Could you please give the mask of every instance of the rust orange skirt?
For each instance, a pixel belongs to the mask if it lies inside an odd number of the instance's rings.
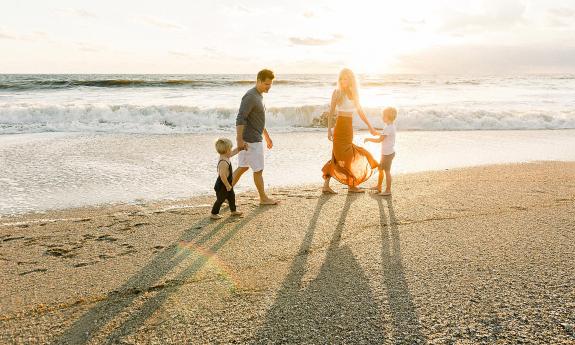
[[[331,160],[326,163],[322,169],[324,178],[333,177],[341,183],[352,187],[356,187],[370,178],[376,168],[377,169],[378,163],[366,149],[353,144],[353,130],[351,117],[338,116],[334,131],[332,156]]]

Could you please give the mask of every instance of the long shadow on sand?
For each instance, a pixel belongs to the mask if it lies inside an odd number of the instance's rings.
[[[201,237],[202,231],[210,222],[209,217],[199,221],[186,230],[178,241],[165,249],[116,291],[109,294],[106,299],[96,305],[75,322],[59,337],[52,343],[57,344],[85,344],[104,326],[133,304],[133,303],[143,292],[156,290],[152,287],[171,271],[175,267],[191,255],[193,251],[182,251],[178,244],[182,242],[192,242],[200,246],[207,242],[231,222],[223,221]],[[179,285],[169,285],[159,289],[158,293],[149,300],[118,327],[114,329],[108,338],[108,342],[116,342],[119,337],[129,334],[145,321],[172,293],[176,292]],[[268,209],[260,207],[237,223],[215,244],[210,247],[211,253],[216,252],[250,221]],[[194,275],[210,258],[205,256],[199,256],[194,262],[176,277],[175,281],[182,281]]]
[[[341,244],[340,240],[345,224],[345,220],[351,205],[358,196],[348,195],[327,251],[325,260],[317,277],[304,288],[302,287],[308,256],[321,209],[329,198],[325,196],[319,199],[302,243],[289,272],[285,279],[274,304],[269,310],[264,324],[255,337],[254,344],[285,343],[382,343],[384,339],[381,324],[381,311],[371,292],[368,279],[357,262],[350,248]]]
[[[384,204],[381,197],[377,196],[372,196],[378,203],[380,214],[380,221],[382,241],[382,250],[383,282],[386,289],[392,320],[393,332],[392,336],[394,344],[425,344],[427,341],[425,337],[421,332],[421,328],[418,317],[408,285],[405,277],[404,270],[401,258],[401,250],[399,236],[399,230],[391,197],[386,199],[387,207],[389,214],[389,223],[387,219]]]

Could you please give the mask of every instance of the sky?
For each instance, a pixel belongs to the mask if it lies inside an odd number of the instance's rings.
[[[435,0],[367,1],[313,0],[267,1],[253,0],[166,0],[162,1],[104,0],[95,1],[75,0],[0,0],[0,73],[251,73],[265,67],[280,73],[333,73],[345,66],[362,73],[488,74],[555,73],[575,73],[575,0]]]

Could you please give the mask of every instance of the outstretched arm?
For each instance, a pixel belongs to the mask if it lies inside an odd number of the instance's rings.
[[[358,114],[363,122],[367,125],[370,132],[373,136],[379,135],[379,132],[378,132],[373,128],[366,115],[363,109],[359,103],[357,101],[356,104],[356,109]]]
[[[241,151],[245,149],[245,147],[238,147],[234,148],[231,152],[230,157],[232,157],[236,155]]]
[[[381,143],[385,138],[387,136],[383,135],[381,135],[377,138],[366,138],[364,139],[364,143],[367,142]]]

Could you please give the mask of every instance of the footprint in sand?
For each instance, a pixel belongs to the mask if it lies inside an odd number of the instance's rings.
[[[97,261],[94,261],[90,262],[83,262],[74,264],[73,267],[76,268],[92,265],[97,263]]]
[[[21,276],[22,276],[33,273],[38,272],[45,272],[48,270],[44,268],[38,268],[33,270],[20,273],[18,274]]]
[[[24,239],[25,237],[23,236],[20,236],[16,237],[11,237],[5,238],[4,237],[3,242],[8,242],[10,241]]]
[[[104,241],[113,242],[117,241],[117,239],[108,234],[104,234],[106,235],[102,235],[97,238],[96,237],[96,241]]]
[[[72,253],[71,254],[71,250],[55,247],[57,248],[51,248],[47,250],[46,249],[45,255],[47,255],[57,257],[70,258],[76,256],[76,254]]]
[[[511,209],[521,210],[524,211],[528,209],[527,207],[519,206],[510,206]]]

